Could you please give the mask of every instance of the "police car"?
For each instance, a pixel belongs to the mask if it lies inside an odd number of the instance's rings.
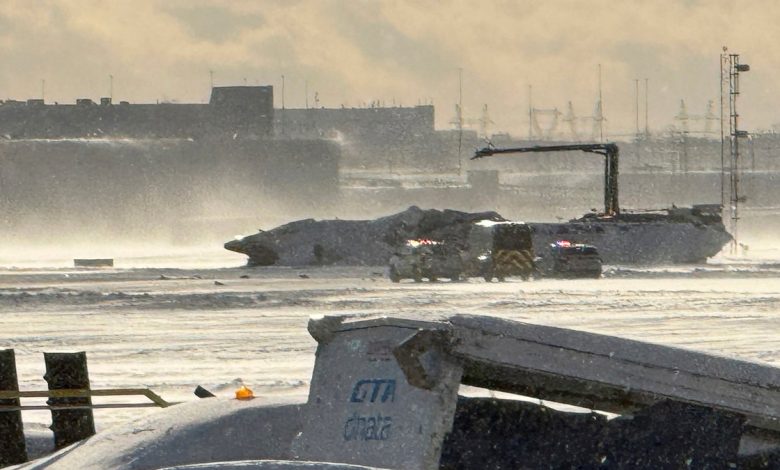
[[[537,268],[541,276],[546,277],[573,278],[600,278],[602,273],[602,261],[596,247],[592,245],[571,242],[567,240],[559,240],[550,244],[546,253],[541,253],[537,261]]]

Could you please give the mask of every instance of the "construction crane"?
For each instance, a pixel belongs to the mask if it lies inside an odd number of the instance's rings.
[[[477,150],[471,160],[502,154],[519,153],[533,153],[571,151],[577,150],[605,156],[604,175],[604,215],[611,216],[617,216],[620,212],[618,198],[618,170],[619,150],[616,143],[610,142],[608,143],[571,144],[506,148],[496,148],[490,143],[487,147]]]

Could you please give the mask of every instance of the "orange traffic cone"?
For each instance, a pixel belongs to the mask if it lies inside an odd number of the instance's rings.
[[[236,399],[241,400],[249,400],[254,398],[253,391],[244,385],[242,385],[235,393]]]

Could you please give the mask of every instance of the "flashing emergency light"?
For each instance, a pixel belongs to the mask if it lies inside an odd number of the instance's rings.
[[[418,240],[408,240],[406,244],[412,247],[416,247],[426,245],[438,245],[441,243],[436,241],[427,239],[422,239]]]

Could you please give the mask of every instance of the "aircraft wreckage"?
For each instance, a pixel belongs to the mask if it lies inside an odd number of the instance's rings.
[[[226,243],[224,248],[249,256],[248,264],[253,266],[358,265],[386,265],[396,250],[410,239],[430,239],[453,244],[462,250],[469,250],[469,232],[482,221],[502,222],[507,220],[496,212],[483,212],[471,213],[452,210],[425,210],[414,206],[396,214],[372,220],[320,220],[308,219],[297,221]],[[718,208],[707,206],[694,206],[690,208],[677,208],[640,214],[625,212],[609,215],[591,215],[561,223],[528,223],[532,231],[533,245],[538,250],[562,239],[596,246],[605,264],[644,264],[697,263],[717,254],[731,238],[724,228]]]
[[[621,210],[618,197],[619,149],[616,143],[591,143],[509,148],[501,149],[489,146],[476,152],[472,160],[495,155],[576,151],[604,156],[604,211],[599,214],[592,214],[562,223],[530,223],[533,246],[538,250],[564,238],[573,243],[592,245],[598,249],[604,264],[643,264],[700,263],[719,252],[732,238],[723,225],[720,204],[711,204],[661,210],[634,212]],[[507,221],[496,212],[468,213],[451,210],[423,210],[414,206],[403,212],[371,221],[315,221],[309,218],[224,244],[226,249],[249,255],[249,265],[307,265],[311,264],[384,265],[396,250],[408,240],[421,238],[448,243],[463,251],[474,251],[469,245],[469,232],[481,221]]]

